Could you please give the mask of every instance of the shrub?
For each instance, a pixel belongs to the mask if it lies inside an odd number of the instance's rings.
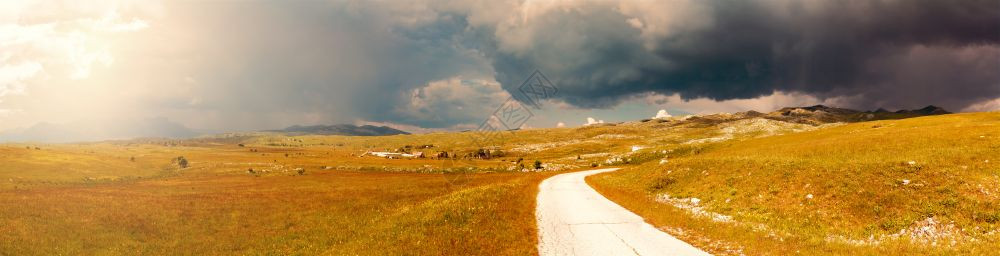
[[[537,159],[534,163],[534,167],[537,171],[537,169],[542,169],[542,162],[538,160]]]
[[[676,179],[675,179],[671,177],[661,177],[656,179],[648,186],[648,190],[652,192],[657,192],[666,188],[675,183],[676,183]]]
[[[177,165],[181,168],[187,168],[188,166],[188,160],[182,156],[180,156],[172,160],[172,164],[173,163]]]
[[[974,219],[978,221],[982,221],[988,223],[996,223],[1000,222],[1000,211],[996,211],[998,212],[989,213],[985,213],[979,212],[974,214]]]

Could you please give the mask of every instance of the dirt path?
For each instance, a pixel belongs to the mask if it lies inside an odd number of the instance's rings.
[[[539,231],[539,255],[709,255],[709,254],[669,235],[644,222],[642,218],[609,200],[597,192],[584,182],[584,178],[590,175],[617,170],[617,168],[610,168],[562,174],[551,177],[541,183],[537,201],[536,215]]]

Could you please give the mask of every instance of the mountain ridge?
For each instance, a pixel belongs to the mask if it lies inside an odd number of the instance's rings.
[[[278,130],[268,130],[265,132],[275,132],[284,133],[292,135],[333,135],[356,136],[375,136],[398,135],[405,135],[411,133],[386,126],[363,125],[339,124],[334,125],[294,125]]]

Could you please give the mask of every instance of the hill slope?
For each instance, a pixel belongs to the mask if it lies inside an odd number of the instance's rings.
[[[860,252],[879,254],[956,254],[985,254],[999,249],[1000,209],[1000,113],[973,113],[856,123],[826,129],[744,140],[728,140],[716,143],[673,146],[667,163],[653,161],[616,172],[593,177],[589,181],[605,195],[675,234],[679,234],[723,254],[747,253],[752,255],[823,254],[853,254]]]

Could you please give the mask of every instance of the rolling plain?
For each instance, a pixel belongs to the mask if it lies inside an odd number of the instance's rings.
[[[997,251],[1000,239],[1000,112],[915,116],[837,115],[837,109],[811,107],[766,114],[750,112],[656,119],[568,128],[513,130],[487,147],[473,142],[474,131],[364,137],[328,135],[294,135],[271,132],[222,134],[188,139],[145,139],[63,144],[0,144],[0,254],[27,255],[76,254],[128,255],[185,252],[196,254],[349,254],[353,255],[462,254],[521,255],[536,254],[535,200],[540,181],[555,174],[614,166],[623,169],[590,177],[587,182],[607,197],[639,215],[658,228],[716,255],[856,254],[982,254]],[[395,159],[373,156],[370,152],[420,152],[424,157]]]

